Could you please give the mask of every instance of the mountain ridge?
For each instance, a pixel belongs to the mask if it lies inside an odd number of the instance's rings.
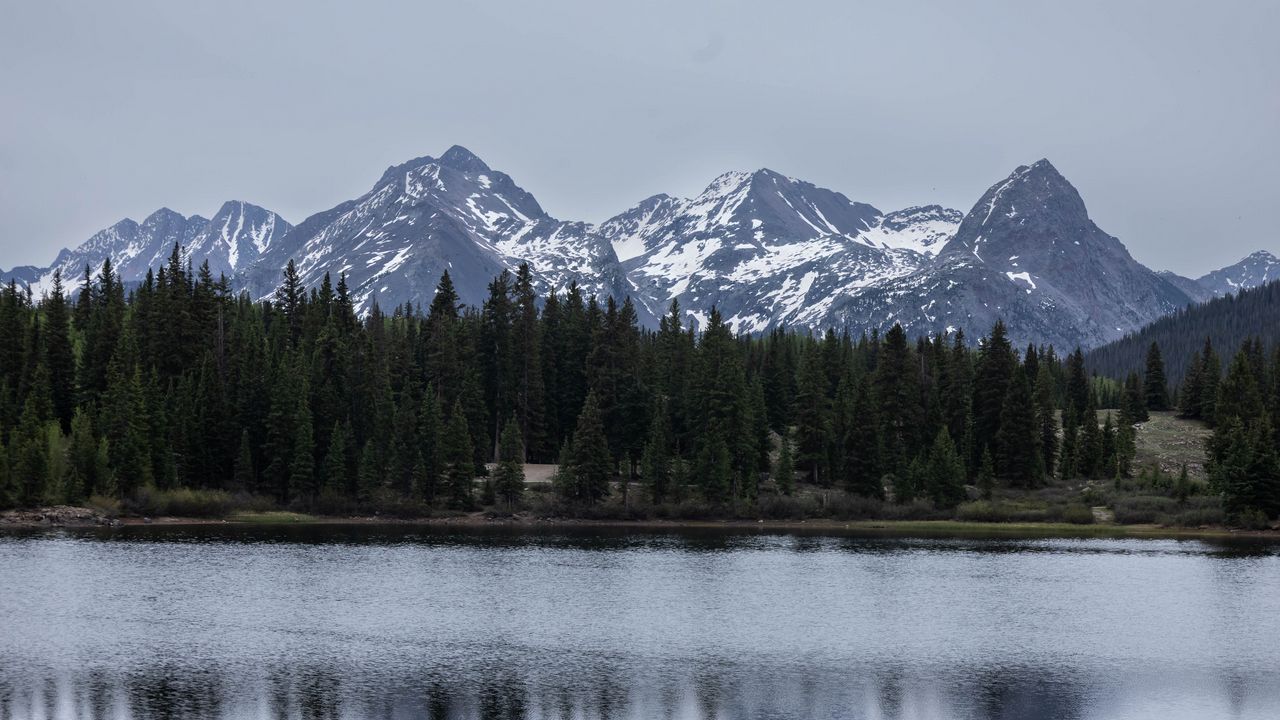
[[[359,309],[366,313],[374,303],[427,305],[444,270],[449,270],[463,303],[480,306],[493,276],[528,261],[540,295],[576,284],[588,295],[634,298],[641,321],[650,326],[677,300],[689,322],[702,326],[714,304],[736,332],[761,332],[782,326],[860,330],[883,329],[897,321],[921,333],[964,329],[976,337],[998,318],[1005,319],[1015,340],[1097,346],[1185,305],[1280,276],[1280,262],[1264,250],[1196,280],[1152,271],[1133,259],[1123,244],[1094,225],[1078,191],[1045,158],[1021,167],[988,188],[968,212],[928,204],[888,211],[767,168],[721,173],[693,198],[655,194],[598,224],[553,218],[524,187],[462,146],[453,145],[437,158],[425,155],[388,167],[366,193],[291,225],[276,213],[242,201],[227,201],[208,219],[161,208],[140,222],[124,218],[73,249],[63,249],[49,268],[19,267],[0,275],[43,292],[57,267],[69,278],[109,256],[125,281],[137,281],[181,243],[188,262],[205,263],[256,298],[270,297],[288,260],[295,260],[306,286],[318,285],[323,275],[345,272]]]

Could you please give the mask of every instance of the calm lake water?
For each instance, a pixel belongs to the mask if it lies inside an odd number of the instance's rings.
[[[0,717],[25,718],[1089,718],[1280,718],[1280,546],[1193,541],[1073,539],[920,539],[714,533],[642,534],[603,531],[535,533],[363,527],[151,527],[0,535]]]

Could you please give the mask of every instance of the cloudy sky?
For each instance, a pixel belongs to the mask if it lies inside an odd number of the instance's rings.
[[[599,221],[656,192],[692,195],[723,170],[770,167],[886,209],[936,202],[968,210],[986,188],[1019,165],[1046,156],[1079,188],[1096,222],[1150,266],[1196,275],[1261,248],[1280,250],[1280,3],[1272,2],[802,2],[595,1],[491,2],[286,2],[127,0],[105,3],[8,0],[0,37],[0,266],[49,263],[55,252],[126,216],[140,219],[160,206],[209,216],[227,199],[244,199],[278,211],[292,222],[367,191],[387,166],[460,143],[512,176],[558,218]]]

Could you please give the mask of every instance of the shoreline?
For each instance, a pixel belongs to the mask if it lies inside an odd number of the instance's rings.
[[[742,533],[748,532],[911,537],[979,536],[1021,538],[1254,539],[1280,542],[1280,532],[1269,530],[1241,530],[1222,527],[1179,528],[1147,524],[1126,525],[1019,522],[1004,523],[945,520],[841,520],[822,518],[804,520],[687,520],[648,519],[634,520],[537,517],[528,515],[492,516],[479,512],[462,515],[409,518],[370,516],[321,516],[281,511],[235,513],[225,518],[159,517],[109,517],[93,509],[64,507],[9,512],[0,515],[0,534],[7,530],[162,527],[253,526],[314,526],[420,527],[474,529],[527,530],[588,529],[666,532],[721,530]]]

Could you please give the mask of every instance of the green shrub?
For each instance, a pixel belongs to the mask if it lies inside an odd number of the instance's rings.
[[[840,493],[829,498],[826,503],[825,512],[831,518],[841,520],[854,520],[877,519],[883,517],[885,503],[879,499],[845,493]]]
[[[956,516],[958,520],[969,522],[1009,522],[1009,509],[1003,504],[982,500],[972,502],[964,503],[957,507]]]
[[[889,520],[942,520],[951,518],[951,512],[937,509],[928,500],[916,499],[910,503],[904,504],[884,504],[882,508],[882,519]]]
[[[1116,522],[1123,524],[1145,524],[1161,522],[1162,516],[1172,517],[1178,513],[1178,504],[1174,499],[1161,496],[1142,495],[1121,498],[1115,501],[1114,508]]]
[[[128,504],[130,509],[137,514],[152,516],[173,516],[207,518],[224,517],[237,507],[231,495],[223,491],[180,488],[172,490],[160,490],[148,487],[144,487],[137,490]]]
[[[1171,518],[1169,524],[1180,527],[1195,528],[1205,526],[1220,526],[1226,524],[1226,515],[1220,506],[1211,508],[1195,508],[1184,510]]]
[[[1231,524],[1246,530],[1264,530],[1270,528],[1270,520],[1261,510],[1253,509],[1245,509],[1234,515],[1231,519]]]
[[[121,514],[122,508],[122,503],[117,499],[100,495],[93,495],[85,502],[88,507],[97,511],[108,517],[115,517]]]
[[[1090,507],[1080,504],[1073,504],[1064,508],[1061,514],[1061,521],[1066,523],[1084,525],[1093,524],[1095,520],[1093,512]]]

